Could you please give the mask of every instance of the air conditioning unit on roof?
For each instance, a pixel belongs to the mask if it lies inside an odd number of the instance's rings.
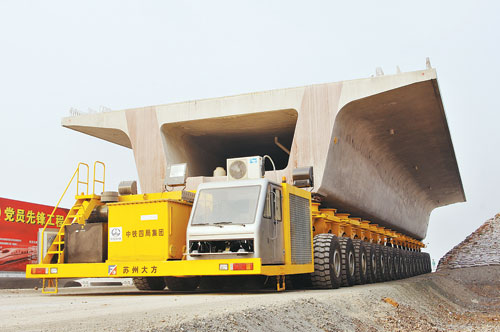
[[[235,158],[227,159],[227,176],[228,180],[256,179],[262,178],[264,174],[262,166],[262,157],[258,156],[249,157]]]

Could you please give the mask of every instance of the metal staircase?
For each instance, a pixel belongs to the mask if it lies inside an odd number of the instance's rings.
[[[41,252],[43,256],[44,251],[43,244],[44,233],[66,193],[70,186],[76,178],[76,201],[68,213],[57,233],[53,241],[49,247],[45,255],[41,260],[42,264],[56,264],[64,262],[65,226],[76,223],[80,224],[84,224],[95,207],[101,204],[101,196],[95,194],[96,183],[102,184],[102,190],[104,193],[105,177],[105,164],[99,161],[94,162],[93,183],[93,187],[92,194],[89,194],[89,166],[84,163],[79,163],[69,182],[54,209],[48,219],[42,231]],[[42,293],[58,293],[58,282],[57,278],[43,278]],[[96,169],[98,165],[102,168],[102,180],[96,178]],[[85,191],[79,192],[80,186],[85,186]]]

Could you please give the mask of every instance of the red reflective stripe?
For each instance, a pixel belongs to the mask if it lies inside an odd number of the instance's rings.
[[[31,270],[31,274],[46,274],[48,273],[48,269],[46,268],[32,268]]]

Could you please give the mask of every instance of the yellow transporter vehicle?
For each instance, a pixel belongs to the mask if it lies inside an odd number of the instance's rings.
[[[312,171],[298,172],[292,184],[275,182],[262,178],[206,183],[200,184],[196,194],[186,191],[177,191],[137,195],[133,182],[121,183],[119,193],[105,192],[101,195],[92,194],[77,195],[75,203],[40,264],[28,265],[26,271],[27,278],[44,278],[43,292],[57,292],[57,280],[61,278],[118,277],[132,277],[137,288],[143,290],[161,290],[167,287],[173,291],[194,290],[199,286],[206,289],[218,289],[229,283],[235,288],[260,287],[271,280],[275,282],[278,290],[284,290],[286,284],[295,288],[310,286],[317,288],[333,288],[402,278],[431,271],[429,255],[419,251],[424,246],[421,242],[363,220],[339,213],[333,208],[321,208],[320,203],[312,200],[310,192],[299,187],[310,187],[312,183]],[[86,181],[80,181],[80,164],[76,174],[78,184],[88,184],[88,165]]]

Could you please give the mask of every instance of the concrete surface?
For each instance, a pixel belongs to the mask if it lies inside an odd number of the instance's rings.
[[[315,192],[325,196],[325,205],[377,223],[420,239],[425,237],[430,213],[436,207],[464,201],[465,197],[434,69],[341,82],[267,91],[226,97],[68,117],[62,120],[63,126],[133,149],[141,187],[143,193],[161,191],[167,165],[188,162],[189,177],[186,189],[195,189],[198,182],[209,181],[216,166],[225,166],[227,158],[268,154],[276,161],[279,180],[284,174],[290,181],[292,170],[297,167],[314,166]],[[273,142],[275,137],[290,150],[290,157]],[[275,181],[275,172],[267,172],[266,176]]]
[[[4,332],[15,331],[353,331],[500,331],[500,267],[481,267],[479,268],[459,269],[419,276],[404,280],[332,290],[305,290],[280,293],[269,291],[249,293],[200,293],[140,292],[130,288],[81,288],[63,289],[59,295],[45,295],[33,290],[0,290],[0,330]]]

